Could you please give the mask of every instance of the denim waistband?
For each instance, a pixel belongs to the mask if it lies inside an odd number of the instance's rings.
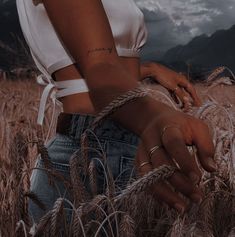
[[[129,143],[129,144],[137,146],[139,142],[139,137],[134,133],[125,128],[117,122],[114,121],[110,119],[105,119],[105,120],[101,122],[99,126],[94,131],[96,136],[100,139],[105,139],[119,141]],[[71,114],[70,117],[69,122],[70,120],[69,125],[66,129],[66,135],[67,135],[75,139],[80,139],[82,134],[88,129],[91,128],[91,125],[95,118],[96,117],[91,115],[75,114]],[[92,138],[92,133],[88,132],[88,136],[91,135]]]

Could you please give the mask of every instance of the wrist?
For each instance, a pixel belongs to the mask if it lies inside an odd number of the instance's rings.
[[[159,64],[152,62],[146,62],[142,64],[141,67],[141,79],[144,79],[148,77],[154,77],[154,79],[157,75],[157,73],[160,68],[159,69]]]
[[[117,63],[111,63],[106,63],[98,64],[92,67],[89,71],[86,76],[86,80],[89,90],[89,95],[96,111],[98,113],[106,106],[120,95],[121,95],[137,87],[139,82],[134,78],[125,70],[121,64]]]
[[[142,98],[138,98],[126,104],[117,110],[111,117],[115,120],[122,124],[122,125],[136,134],[140,136],[141,136],[146,128],[150,123],[164,112],[170,110],[171,108],[166,105],[162,103],[157,101],[149,96],[147,96]]]

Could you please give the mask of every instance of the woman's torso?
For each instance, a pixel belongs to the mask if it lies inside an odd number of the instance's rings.
[[[69,113],[74,113],[89,114],[94,115],[95,111],[89,96],[89,95],[88,91],[84,93],[79,93],[61,98],[61,102],[63,103],[63,108],[64,112]],[[54,73],[54,76],[57,81],[65,81],[63,80],[82,78],[80,73],[75,65],[71,65],[67,67],[59,70]],[[134,76],[138,81],[140,77],[140,73],[139,58],[124,57],[120,57],[120,60],[122,64],[130,74]]]
[[[43,4],[35,6],[31,0],[17,0],[17,7],[23,32],[27,41],[34,59],[40,70],[54,76],[54,79],[61,81],[82,78],[71,55],[68,52],[58,37],[48,17]],[[147,34],[143,14],[135,4],[133,0],[102,0],[106,14],[107,14],[114,38],[115,43],[120,60],[124,67],[138,80],[140,76],[139,69],[139,51],[146,42]],[[70,113],[81,113],[92,114],[94,113],[94,109],[89,98],[88,93],[81,93],[61,98],[64,105],[64,111]]]

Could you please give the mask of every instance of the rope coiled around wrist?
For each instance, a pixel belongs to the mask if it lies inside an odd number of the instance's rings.
[[[102,121],[102,120],[109,116],[113,113],[119,108],[126,104],[127,103],[132,101],[135,99],[144,97],[148,95],[150,91],[148,88],[143,87],[143,85],[139,84],[137,87],[119,96],[107,105],[97,116],[93,122],[91,128],[93,131]]]

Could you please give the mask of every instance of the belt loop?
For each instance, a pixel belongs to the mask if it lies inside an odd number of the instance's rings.
[[[82,134],[83,133],[86,119],[86,115],[77,115],[79,114],[73,116],[77,118],[75,124],[72,124],[73,127],[74,125],[74,135],[75,139],[80,139]]]
[[[69,127],[68,131],[69,135],[69,136],[74,137],[75,132],[76,130],[75,131],[76,127],[76,116],[74,115],[72,115]]]

